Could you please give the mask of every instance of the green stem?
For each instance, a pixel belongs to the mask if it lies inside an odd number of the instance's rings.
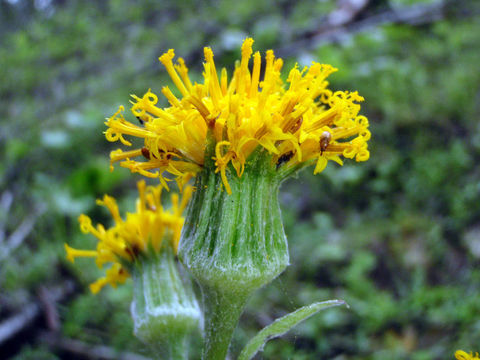
[[[187,338],[185,337],[180,341],[170,341],[169,349],[170,359],[171,360],[187,360],[188,358],[187,353],[188,355]]]
[[[225,360],[228,352],[230,342],[249,295],[243,294],[226,294],[212,288],[207,288],[203,287],[203,293],[205,308],[205,344],[202,359],[207,360]]]
[[[188,350],[187,338],[185,334],[174,331],[168,333],[164,340],[159,341],[155,344],[150,346],[153,352],[158,360],[188,360]]]

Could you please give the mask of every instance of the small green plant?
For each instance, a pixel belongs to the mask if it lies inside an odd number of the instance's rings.
[[[191,83],[183,58],[173,65],[174,51],[170,50],[160,58],[181,96],[177,97],[167,86],[161,90],[171,105],[163,109],[157,106],[158,96],[150,90],[142,97],[133,96],[131,111],[138,121],[134,123],[124,119],[122,106],[107,122],[106,138],[110,141],[120,141],[127,146],[133,145],[123,136],[131,136],[143,139],[143,146],[129,151],[116,150],[111,153],[111,167],[115,163],[151,178],[159,178],[161,185],[168,189],[169,174],[175,178],[180,189],[194,176],[195,182],[192,199],[189,203],[178,249],[179,259],[201,288],[204,306],[205,334],[203,356],[205,360],[225,359],[233,333],[247,301],[254,291],[269,283],[286,269],[290,260],[278,200],[279,184],[303,168],[315,164],[314,174],[324,171],[329,159],[343,165],[342,157],[363,161],[368,160],[369,123],[366,117],[359,115],[361,96],[356,92],[330,91],[326,78],[337,70],[329,65],[315,63],[301,70],[296,66],[289,72],[286,86],[281,77],[282,59],[276,59],[272,50],[267,51],[263,71],[259,51],[253,55],[253,68],[249,69],[253,40],[247,37],[242,46],[242,56],[230,77],[224,68],[218,76],[211,49],[205,47],[204,84]],[[241,353],[240,359],[252,358],[269,339],[282,334],[304,319],[325,308],[345,304],[338,299],[304,307],[278,320],[260,332]],[[155,278],[145,278],[142,274],[149,271],[152,261],[140,261],[140,270],[134,270],[135,293],[153,286],[161,293],[166,284],[151,285]],[[175,332],[176,326],[173,321],[164,327],[149,326],[146,332],[137,331],[137,336],[149,342],[157,338],[156,332]],[[130,256],[124,246],[120,246],[119,255]],[[175,347],[169,354],[181,354],[181,347]],[[108,273],[103,282],[111,282]],[[139,221],[138,233],[144,232]],[[134,321],[137,312],[132,306]],[[135,303],[140,295],[134,294]],[[162,264],[169,261],[161,259]]]

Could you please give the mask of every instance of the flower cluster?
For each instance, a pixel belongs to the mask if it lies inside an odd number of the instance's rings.
[[[455,353],[455,358],[458,360],[480,360],[480,358],[478,352],[476,352],[474,356],[473,352],[468,353],[462,350],[457,350]]]
[[[311,66],[300,69],[296,65],[289,73],[285,84],[281,77],[282,59],[275,57],[272,50],[267,51],[263,68],[260,52],[253,53],[253,67],[249,65],[252,54],[253,39],[247,37],[242,46],[242,56],[229,81],[226,68],[222,69],[219,77],[213,58],[213,52],[208,46],[204,50],[205,59],[203,78],[203,84],[192,83],[183,59],[179,58],[177,64],[173,63],[174,51],[170,50],[159,58],[182,97],[178,97],[167,87],[163,87],[162,92],[171,106],[165,108],[157,107],[158,97],[150,90],[141,98],[133,95],[131,112],[139,121],[138,125],[128,121],[122,116],[123,106],[107,122],[106,138],[110,141],[121,141],[124,145],[131,146],[125,135],[144,139],[144,146],[130,151],[116,150],[110,154],[111,163],[120,162],[121,166],[148,177],[158,177],[163,185],[167,186],[164,171],[172,174],[181,186],[192,176],[202,170],[207,156],[211,156],[215,163],[216,171],[220,173],[227,192],[231,193],[227,174],[242,177],[249,156],[260,147],[272,154],[272,167],[287,175],[307,165],[316,164],[314,173],[322,172],[330,159],[342,165],[341,156],[365,162],[369,157],[367,142],[370,138],[369,124],[366,117],[359,115],[361,97],[357,92],[339,91],[334,92],[328,89],[327,77],[337,70],[333,66],[313,62]],[[206,154],[207,145],[211,138],[215,144],[214,154]]]
[[[148,256],[151,251],[158,253],[165,246],[170,246],[176,254],[184,219],[182,213],[188,202],[192,191],[191,187],[185,187],[181,201],[178,194],[172,194],[171,198],[172,206],[169,210],[164,209],[161,203],[162,186],[147,186],[144,180],[137,182],[139,197],[137,201],[136,212],[127,214],[126,219],[122,219],[115,199],[107,195],[101,200],[97,200],[97,204],[107,207],[113,217],[114,225],[107,229],[101,224],[94,227],[90,218],[83,214],[79,216],[80,227],[83,233],[91,233],[98,239],[97,250],[83,250],[75,249],[65,244],[68,259],[73,262],[78,257],[94,257],[97,265],[100,269],[107,263],[114,263],[106,272],[106,276],[99,279],[90,285],[91,292],[96,293],[107,284],[116,287],[117,283],[123,283],[130,275],[131,269],[135,262],[143,256]]]

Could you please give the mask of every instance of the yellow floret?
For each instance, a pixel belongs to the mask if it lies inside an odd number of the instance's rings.
[[[167,187],[167,179],[163,176],[166,171],[173,174],[180,185],[203,169],[206,158],[207,137],[211,135],[216,143],[215,154],[211,154],[226,189],[230,193],[227,174],[235,171],[237,176],[241,176],[248,158],[258,147],[262,147],[272,155],[274,164],[285,173],[290,173],[310,164],[315,164],[314,173],[322,172],[330,159],[342,165],[341,157],[364,161],[369,160],[368,142],[370,138],[369,123],[365,116],[359,115],[362,98],[357,92],[341,91],[332,92],[328,87],[327,76],[338,70],[330,65],[313,62],[309,67],[299,68],[297,64],[289,71],[286,83],[281,78],[282,59],[276,59],[273,50],[266,51],[263,80],[261,78],[262,68],[260,52],[254,53],[252,73],[248,67],[253,51],[253,39],[247,38],[242,45],[241,61],[237,63],[229,82],[226,69],[222,69],[219,79],[211,47],[204,48],[205,59],[203,77],[203,83],[192,85],[183,59],[178,59],[178,64],[173,65],[174,53],[172,49],[159,57],[183,98],[177,98],[167,86],[161,90],[171,105],[163,109],[157,106],[158,97],[149,90],[142,98],[133,95],[132,113],[142,121],[143,126],[135,125],[124,119],[121,109],[107,120],[106,138],[110,141],[119,141],[130,147],[125,135],[144,139],[144,148],[123,152],[119,150],[111,153],[111,164],[120,161],[121,166],[149,177],[158,177],[163,185]],[[143,154],[144,161],[139,160]]]
[[[150,250],[158,252],[165,246],[170,246],[176,254],[184,220],[182,214],[191,196],[192,187],[185,187],[180,201],[178,194],[172,194],[171,198],[172,206],[168,209],[164,209],[161,202],[162,186],[149,186],[142,180],[137,183],[139,195],[135,213],[127,213],[125,220],[121,218],[116,200],[112,197],[105,195],[102,200],[97,200],[97,204],[104,206],[110,211],[115,224],[106,230],[102,224],[93,227],[90,217],[83,214],[79,217],[80,227],[83,233],[91,233],[98,239],[97,250],[83,250],[75,249],[65,244],[66,258],[73,263],[76,257],[93,257],[98,267],[102,268],[107,263],[112,263],[112,267],[106,271],[106,276],[99,279],[90,285],[91,292],[96,293],[104,286],[109,284],[116,288],[117,283],[123,283],[130,275],[129,267],[142,256],[148,256]]]
[[[457,350],[455,353],[455,358],[458,360],[480,360],[480,358],[478,352],[474,353],[476,354],[474,356],[473,352],[468,353],[464,351],[460,350]]]

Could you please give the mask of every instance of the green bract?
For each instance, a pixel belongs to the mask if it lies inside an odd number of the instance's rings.
[[[278,200],[278,191],[280,179],[275,171],[276,167],[267,151],[262,150],[250,155],[243,176],[229,176],[228,181],[233,192],[230,196],[223,188],[222,179],[219,173],[215,171],[213,160],[206,159],[205,169],[196,177],[195,190],[188,208],[178,252],[181,260],[200,285],[204,294],[206,343],[204,359],[225,359],[231,337],[248,297],[253,291],[270,282],[282,272],[289,263],[288,246],[283,227]]]
[[[147,259],[137,263],[132,275],[134,284],[134,299],[131,305],[131,311],[134,322],[134,332],[137,337],[154,349],[157,354],[161,354],[162,359],[187,359],[187,342],[188,338],[194,330],[199,328],[201,312],[190,285],[181,279],[171,248],[166,246],[159,254],[153,254]]]

